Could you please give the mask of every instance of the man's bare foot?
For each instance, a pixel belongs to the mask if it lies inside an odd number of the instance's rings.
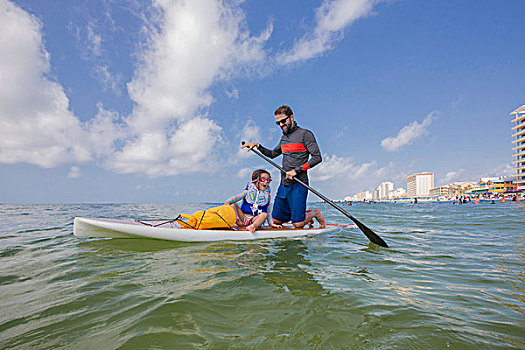
[[[256,229],[254,225],[252,224],[248,226],[247,229],[249,231],[253,234],[254,233]]]
[[[321,228],[325,228],[326,226],[326,221],[322,215],[319,215],[319,217],[317,219],[319,223],[320,227]]]
[[[326,221],[322,215],[322,214],[319,209],[316,209],[316,213],[315,217],[319,223],[321,229],[326,227]]]

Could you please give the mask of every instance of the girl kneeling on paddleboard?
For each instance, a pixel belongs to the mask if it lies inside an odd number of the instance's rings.
[[[257,169],[252,174],[252,181],[248,183],[246,189],[241,193],[228,199],[224,204],[232,206],[236,214],[236,224],[239,226],[246,226],[249,231],[253,233],[258,228],[266,221],[271,227],[282,228],[282,225],[275,225],[270,219],[271,209],[270,205],[271,197],[270,188],[271,176],[268,171],[261,169]],[[241,207],[235,202],[242,200]]]

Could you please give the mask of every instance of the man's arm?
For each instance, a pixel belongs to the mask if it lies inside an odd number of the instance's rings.
[[[294,169],[297,174],[299,174],[307,170],[312,168],[322,162],[322,157],[317,143],[315,137],[311,131],[305,131],[303,138],[303,142],[311,157],[307,162],[299,166]]]
[[[258,146],[258,150],[264,155],[272,159],[282,154],[282,152],[280,144],[279,144],[272,150],[270,150],[261,145]]]
[[[246,150],[249,151],[254,147],[258,149],[262,154],[272,159],[278,156],[282,153],[281,149],[280,144],[276,146],[273,150],[270,150],[266,148],[258,143],[254,142],[245,142],[241,147],[241,149],[245,148],[249,148]]]

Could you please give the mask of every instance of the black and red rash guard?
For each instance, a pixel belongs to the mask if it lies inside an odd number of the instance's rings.
[[[296,178],[308,184],[307,170],[322,162],[322,157],[315,138],[312,132],[306,129],[302,129],[295,123],[287,134],[283,134],[279,144],[272,150],[267,149],[260,144],[258,148],[262,154],[272,159],[283,154],[282,167],[285,171],[295,170],[297,174]],[[281,183],[288,185],[294,183],[293,180],[288,180],[283,172],[281,175]]]

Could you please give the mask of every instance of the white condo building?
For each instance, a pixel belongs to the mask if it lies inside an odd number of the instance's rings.
[[[525,105],[521,106],[521,107],[510,113],[514,118],[511,122],[515,122],[515,126],[511,129],[515,132],[512,134],[513,138],[512,143],[516,145],[513,148],[514,153],[513,156],[516,159],[512,162],[515,164],[517,177],[516,182],[518,190],[525,190]]]
[[[368,192],[370,191],[364,191],[366,192],[361,192],[357,193],[357,201],[370,200],[372,199],[372,193]]]
[[[387,199],[391,198],[390,193],[393,189],[394,187],[392,182],[382,182],[377,189],[378,191],[378,199]]]
[[[424,196],[429,196],[430,190],[434,188],[434,172],[421,172],[423,173],[418,173],[407,176],[407,195],[411,197]]]

